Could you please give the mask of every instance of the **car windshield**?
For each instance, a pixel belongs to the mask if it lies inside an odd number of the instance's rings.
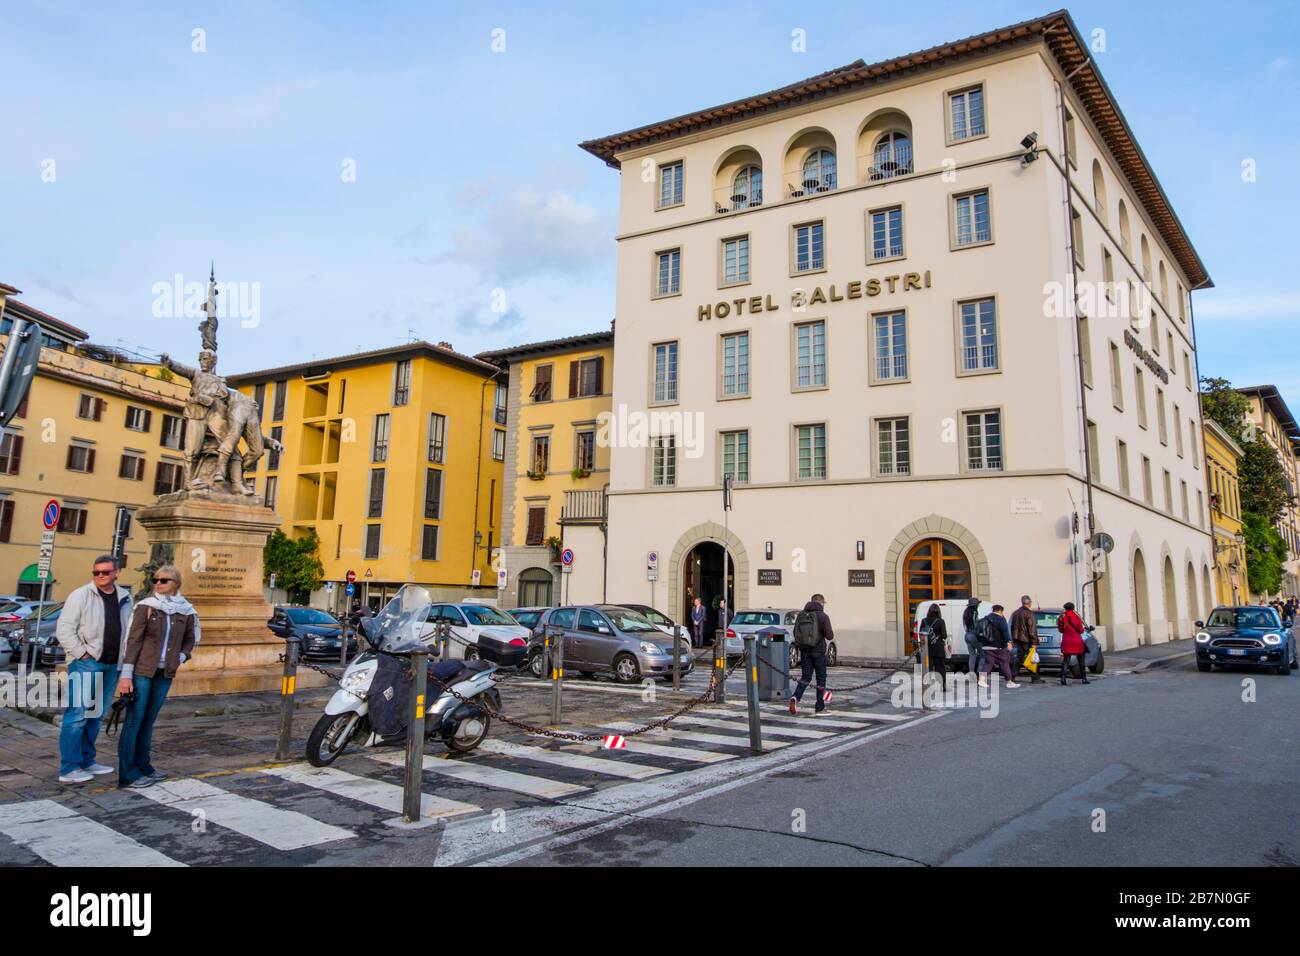
[[[314,608],[290,608],[285,611],[294,624],[311,625],[337,626],[338,622],[329,614],[322,610]]]
[[[515,625],[517,622],[504,613],[491,606],[462,604],[458,606],[472,625],[486,626],[491,625]]]
[[[1213,610],[1207,623],[1208,627],[1228,627],[1268,629],[1281,627],[1280,622],[1272,608],[1221,608]]]
[[[737,625],[780,625],[780,615],[776,612],[741,611],[732,619],[732,624]]]
[[[522,626],[531,627],[537,623],[542,613],[538,611],[523,611],[515,610],[510,612],[513,618]]]
[[[652,608],[648,608],[640,612],[643,616],[655,625],[671,627],[673,624],[672,620],[662,613]]]
[[[631,633],[654,631],[658,630],[647,617],[639,613],[625,608],[615,607],[605,607],[601,609],[609,618],[618,630]]]

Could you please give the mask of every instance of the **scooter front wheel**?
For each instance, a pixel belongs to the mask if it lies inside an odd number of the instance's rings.
[[[489,714],[482,712],[473,714],[461,720],[452,733],[444,735],[443,740],[448,748],[459,753],[468,753],[477,748],[488,735],[491,723],[491,718]]]
[[[309,764],[318,767],[329,766],[344,750],[356,731],[361,716],[353,711],[334,715],[327,714],[322,716],[309,735],[306,754]]]

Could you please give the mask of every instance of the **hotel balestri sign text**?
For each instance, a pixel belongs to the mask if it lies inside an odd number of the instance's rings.
[[[791,309],[798,310],[821,304],[888,295],[929,288],[932,284],[931,270],[923,272],[910,272],[863,280],[853,280],[842,286],[832,284],[826,287],[796,288],[790,294]],[[779,306],[771,294],[744,297],[697,306],[697,317],[699,321],[728,318],[732,315],[754,314],[779,310]]]

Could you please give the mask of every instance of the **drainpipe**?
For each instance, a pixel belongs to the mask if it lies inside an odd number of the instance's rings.
[[[609,484],[607,481],[602,488],[602,499],[601,528],[603,540],[602,567],[602,602],[607,603],[608,559],[608,521],[607,517]]]
[[[484,412],[486,388],[489,384],[493,384],[496,378],[501,375],[504,370],[498,369],[482,383],[480,403],[480,427],[477,450],[477,460],[475,486],[475,498],[473,532],[477,533],[479,529],[479,517],[481,493],[482,449],[484,426]],[[469,580],[472,581],[477,559],[478,541],[473,542]]]

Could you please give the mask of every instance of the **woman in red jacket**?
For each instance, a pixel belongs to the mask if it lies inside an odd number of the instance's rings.
[[[1073,656],[1077,657],[1083,684],[1089,684],[1085,659],[1086,647],[1083,639],[1084,623],[1075,610],[1075,606],[1071,601],[1064,604],[1064,613],[1059,617],[1057,625],[1062,634],[1061,647],[1062,659],[1060,681],[1062,685],[1066,685],[1070,659]]]

